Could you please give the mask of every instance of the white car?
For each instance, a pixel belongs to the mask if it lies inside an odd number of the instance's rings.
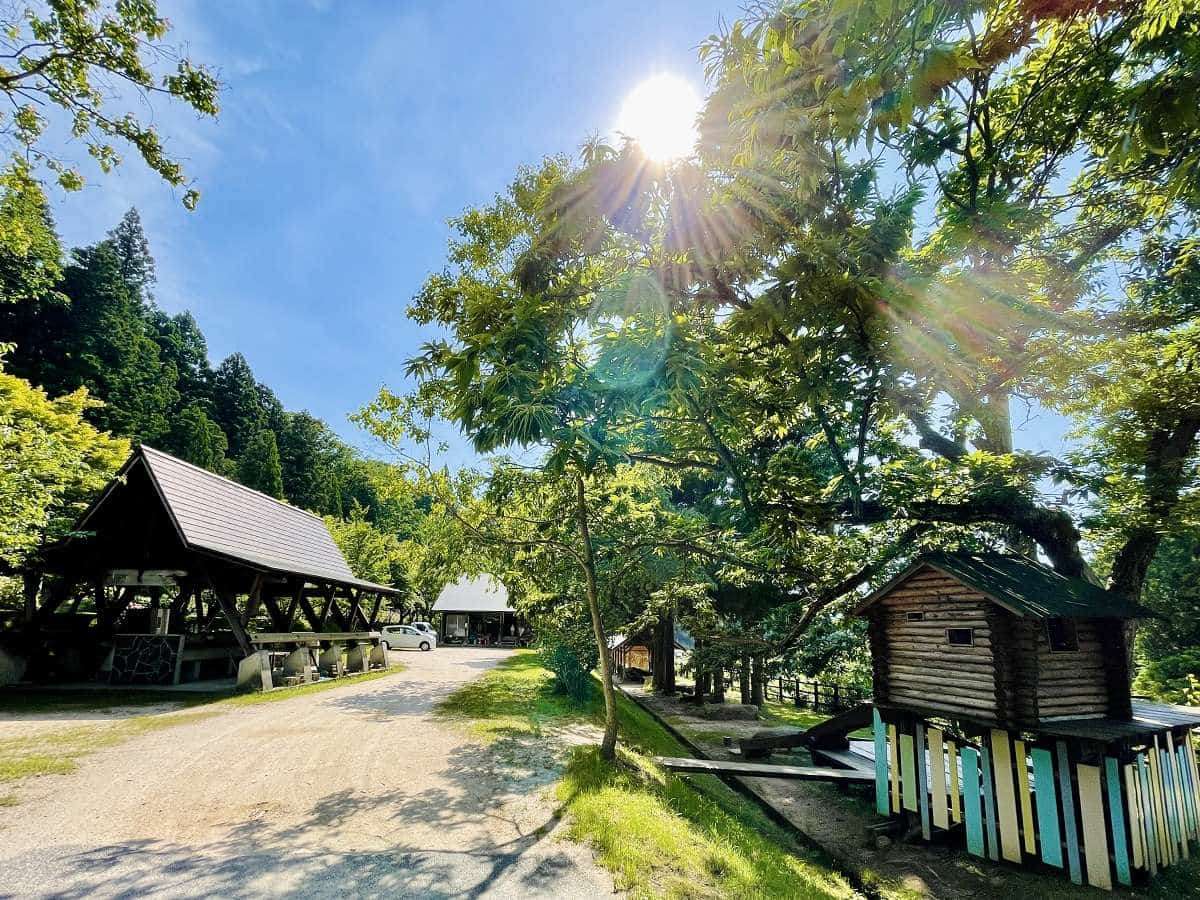
[[[434,637],[436,641],[436,632],[431,624],[427,622],[413,622],[410,626],[416,629]]]
[[[428,651],[436,647],[436,637],[419,630],[413,626],[405,625],[393,625],[382,628],[382,641],[388,650],[403,649],[418,649],[422,651]]]

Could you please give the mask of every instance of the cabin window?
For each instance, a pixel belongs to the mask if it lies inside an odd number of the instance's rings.
[[[951,628],[946,630],[947,641],[950,646],[973,646],[974,640],[974,628]]]
[[[906,615],[908,621],[924,621],[924,612],[908,612]]]
[[[1057,618],[1047,619],[1047,630],[1050,652],[1072,652],[1078,650],[1078,641],[1075,621],[1071,619]]]

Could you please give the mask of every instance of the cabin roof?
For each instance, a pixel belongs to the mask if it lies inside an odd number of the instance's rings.
[[[855,611],[860,614],[925,567],[935,569],[986,595],[994,602],[1017,615],[1041,619],[1062,617],[1073,618],[1099,617],[1128,619],[1154,616],[1152,611],[1115,593],[1078,578],[1067,577],[1040,563],[1022,556],[997,553],[943,552],[924,555],[903,572],[864,600]]]
[[[237,483],[146,445],[136,448],[130,458],[80,520],[75,529],[85,532],[89,519],[124,485],[126,476],[136,465],[144,465],[185,549],[208,552],[256,568],[389,594],[400,593],[394,588],[356,578],[320,517]]]
[[[509,603],[509,595],[505,586],[492,575],[484,574],[472,578],[465,576],[443,587],[433,607],[434,612],[516,612]]]

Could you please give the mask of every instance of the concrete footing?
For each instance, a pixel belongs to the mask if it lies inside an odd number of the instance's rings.
[[[261,650],[253,653],[241,660],[238,667],[237,680],[237,686],[238,690],[268,691],[274,688],[269,651]]]

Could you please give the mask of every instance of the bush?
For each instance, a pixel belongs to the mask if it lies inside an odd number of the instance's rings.
[[[1145,663],[1139,672],[1134,683],[1134,692],[1157,700],[1174,703],[1188,703],[1189,680],[1200,674],[1200,649],[1190,649]]]
[[[584,703],[591,697],[593,684],[589,669],[585,667],[575,652],[564,643],[545,644],[539,648],[539,653],[541,664],[555,675],[554,687],[557,692],[564,693],[577,703]]]

